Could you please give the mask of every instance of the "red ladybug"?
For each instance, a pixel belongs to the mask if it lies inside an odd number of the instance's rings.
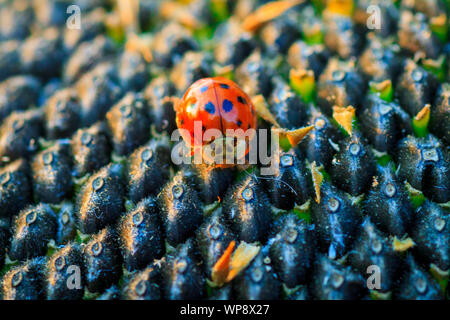
[[[241,129],[245,131],[249,129],[256,129],[257,119],[255,109],[250,99],[244,91],[235,83],[228,79],[219,77],[201,79],[192,84],[176,107],[176,122],[179,129],[187,129],[181,131],[183,138],[188,146],[192,146],[192,140],[195,146],[200,146],[209,143],[209,141],[203,141],[202,137],[195,136],[194,141],[194,121],[201,121],[201,127],[202,133],[209,129],[219,129],[225,137],[227,129]]]

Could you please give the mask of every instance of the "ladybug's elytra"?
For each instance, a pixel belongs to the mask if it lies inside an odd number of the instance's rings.
[[[219,77],[201,79],[192,84],[176,107],[176,122],[179,129],[186,129],[181,131],[183,138],[188,145],[192,145],[191,141],[194,141],[194,121],[201,121],[202,133],[209,129],[219,129],[225,137],[227,129],[242,129],[244,132],[249,129],[256,129],[257,117],[254,107],[250,99],[244,91],[235,83],[228,79]],[[204,141],[199,141],[196,135],[195,145],[202,145],[207,143]],[[190,136],[186,136],[187,131]]]

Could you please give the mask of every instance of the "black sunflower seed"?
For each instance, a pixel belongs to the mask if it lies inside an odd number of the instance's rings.
[[[102,35],[100,35],[91,41],[80,44],[75,51],[70,57],[66,63],[63,73],[63,78],[66,83],[73,83],[83,75],[94,67],[98,62],[103,60],[103,59],[116,53],[116,48],[111,40]]]
[[[124,51],[120,57],[118,61],[118,74],[123,88],[128,91],[141,91],[146,85],[149,80],[149,68],[147,63],[139,52],[129,51]]]
[[[400,300],[439,300],[443,299],[442,293],[438,283],[424,270],[416,263],[412,255],[409,255],[406,259],[403,268],[403,274],[400,278],[395,292],[394,293],[394,298]]]
[[[67,244],[52,255],[47,262],[46,281],[46,288],[47,298],[50,300],[78,300],[82,298],[84,293],[83,272],[83,258],[81,250],[77,244]]]
[[[0,217],[5,217],[9,218],[17,213],[32,201],[31,195],[32,191],[30,177],[30,169],[27,162],[21,159],[19,159],[0,169]]]
[[[31,32],[31,27],[35,19],[34,20],[35,15],[33,11],[32,4],[28,3],[18,2],[20,3],[15,3],[11,6],[4,7],[0,12],[0,40],[13,40],[11,39],[24,40]]]
[[[357,231],[361,220],[358,207],[354,206],[344,193],[325,181],[320,188],[321,199],[319,204],[315,202],[313,204],[311,217],[316,226],[317,233],[323,250],[327,252],[329,257],[332,259],[343,256],[349,249],[356,236]]]
[[[318,79],[320,75],[326,66],[328,59],[331,54],[328,48],[322,44],[310,45],[302,40],[298,40],[291,45],[287,53],[287,59],[290,66],[295,69],[306,70],[312,70],[314,73],[316,79]]]
[[[166,240],[173,246],[183,242],[188,238],[193,235],[198,226],[200,225],[203,219],[203,208],[198,193],[185,177],[183,171],[179,171],[175,177],[165,185],[158,197],[161,207],[161,214],[166,234]]]
[[[368,138],[374,147],[379,151],[392,153],[395,149],[399,140],[407,134],[412,132],[410,116],[404,111],[400,107],[397,103],[393,102],[388,103],[380,98],[379,95],[371,94],[367,96],[364,109],[361,113],[361,130]]]
[[[399,169],[399,176],[407,181],[415,188],[420,190],[433,201],[441,203],[449,202],[450,198],[450,170],[449,165],[450,163],[448,150],[443,147],[437,138],[429,134],[426,138],[417,138],[410,135],[399,142],[398,149],[397,158]]]
[[[220,210],[216,210],[211,214],[199,228],[196,233],[196,241],[205,266],[205,270],[211,270],[227,248],[231,241],[235,240],[235,236],[231,231],[225,220],[225,218]]]
[[[106,228],[94,235],[84,248],[83,255],[84,255],[85,275],[85,280],[86,288],[91,292],[101,292],[118,282],[122,274],[122,259],[117,241],[117,236],[111,228]]]
[[[201,299],[205,294],[205,276],[201,267],[197,251],[194,242],[191,238],[184,243],[179,245],[173,255],[168,256],[163,268],[164,298],[171,300],[194,300]]]
[[[2,74],[0,76],[0,82],[8,78],[20,73],[22,68],[20,62],[20,41],[11,40],[11,41],[0,42],[0,69],[2,70]]]
[[[367,80],[379,81],[390,80],[395,83],[401,69],[401,60],[398,56],[398,47],[391,44],[385,44],[380,37],[371,36],[367,47],[362,53],[358,62],[358,68],[365,76]]]
[[[284,13],[281,17],[270,22],[265,25],[261,30],[261,38],[264,43],[269,54],[274,54],[278,53],[282,54],[286,54],[289,48],[294,41],[300,38],[300,31],[298,27],[299,14],[299,10],[291,9]]]
[[[65,54],[62,45],[62,40],[60,31],[55,28],[47,28],[42,33],[38,33],[26,39],[21,48],[21,62],[24,73],[31,74],[46,80],[60,75],[63,61]]]
[[[81,113],[81,122],[82,126],[89,126],[98,121],[103,119],[108,110],[121,98],[124,92],[114,65],[110,62],[106,62],[99,65],[89,72],[83,75],[82,77],[75,85],[78,95],[80,99],[82,108]]]
[[[309,171],[306,168],[301,158],[296,156],[294,151],[288,152],[278,152],[273,155],[272,161],[277,164],[277,166],[274,174],[266,177],[263,180],[265,184],[273,205],[278,208],[288,210],[293,208],[295,204],[301,205],[309,199],[311,194],[311,179]]]
[[[9,78],[3,82],[0,83],[0,120],[2,120],[15,111],[21,111],[37,105],[38,103],[39,94],[42,88],[40,81],[32,76],[15,76]]]
[[[208,204],[212,203],[223,198],[234,177],[233,175],[234,171],[233,168],[220,168],[204,164],[190,166],[185,172],[192,171],[192,177],[187,176],[200,193],[205,203]]]
[[[324,37],[324,41],[327,47],[333,52],[338,54],[340,58],[345,59],[358,56],[365,43],[365,37],[359,33],[351,18],[349,17],[338,15],[331,15],[325,19],[326,29]]]
[[[395,92],[400,104],[411,116],[415,116],[426,104],[432,104],[436,90],[436,80],[435,76],[424,69],[411,60],[406,60],[403,71],[398,81]]]
[[[436,97],[435,106],[431,108],[430,122],[429,127],[431,131],[449,145],[450,145],[450,85],[444,83],[439,89]]]
[[[161,284],[161,271],[159,265],[153,264],[141,271],[136,273],[129,279],[127,283],[124,287],[123,293],[124,299],[131,300],[160,300],[162,296],[160,284]]]
[[[437,58],[441,49],[441,44],[438,36],[431,31],[426,20],[426,16],[421,13],[417,13],[415,14],[408,10],[404,10],[400,13],[398,36],[398,42],[401,48],[410,53],[415,53],[419,51],[424,52],[426,56],[433,59]]]
[[[339,141],[341,137],[337,128],[333,126],[326,116],[316,108],[311,108],[309,122],[310,125],[316,126],[299,146],[304,149],[308,160],[312,163],[314,160],[318,166],[323,165],[328,168],[336,151],[337,142]]]
[[[358,270],[362,274],[367,274],[370,267],[374,266],[378,267],[377,271],[382,279],[380,279],[380,287],[376,289],[382,292],[388,292],[394,289],[400,264],[400,257],[394,250],[390,242],[385,237],[367,217],[363,221],[361,231],[354,244],[353,251],[349,256],[350,264]]]
[[[160,133],[164,131],[168,132],[170,134],[176,129],[174,103],[171,99],[175,94],[176,91],[174,86],[165,76],[159,76],[151,81],[149,85],[145,88],[144,93],[145,98],[148,102],[151,121],[155,127],[156,131]]]
[[[76,236],[77,230],[77,219],[73,207],[72,203],[64,203],[61,207],[57,216],[57,223],[58,225],[56,237],[56,243],[59,245],[63,245],[71,241]]]
[[[281,291],[281,284],[275,273],[271,263],[271,261],[267,247],[264,247],[244,271],[239,275],[237,277],[233,283],[233,288],[237,299],[244,300],[268,300],[279,299]]]
[[[266,62],[263,61],[261,51],[255,51],[247,58],[243,62],[236,70],[235,76],[239,83],[244,89],[249,96],[253,96],[258,94],[262,94],[265,98],[269,98],[273,88],[272,77],[274,75],[274,71],[267,66]]]
[[[83,42],[91,41],[93,39],[104,32],[106,28],[105,24],[106,14],[105,10],[102,8],[98,8],[84,14],[83,19],[83,27],[80,29],[65,28],[63,38],[64,47],[71,53]]]
[[[256,46],[256,42],[249,33],[243,32],[240,24],[237,21],[229,20],[216,28],[215,37],[217,40],[217,46],[215,47],[214,54],[216,61],[223,65],[227,65],[231,64],[235,66],[239,65],[242,62],[248,57]]]
[[[400,238],[404,236],[408,231],[414,216],[412,206],[409,200],[407,192],[404,185],[392,170],[391,165],[384,167],[378,167],[378,173],[376,177],[376,182],[372,187],[363,203],[364,212],[371,217],[372,222],[382,231],[388,234],[394,235]]]
[[[263,241],[266,239],[272,223],[273,215],[268,197],[264,191],[260,180],[256,177],[250,176],[230,189],[225,197],[223,205],[223,213],[230,222],[232,229],[236,234],[240,240],[250,243],[257,241]]]
[[[36,16],[36,20],[42,25],[48,27],[59,27],[63,26],[66,22],[65,16],[66,18],[67,4],[62,1],[54,1],[44,0],[40,2],[35,4],[33,8],[34,8]]]
[[[269,100],[273,114],[281,127],[288,129],[295,129],[303,126],[306,122],[306,111],[307,109],[305,104],[292,90],[285,81],[277,77],[272,79],[274,86],[270,100]]]
[[[276,272],[279,276],[280,281],[290,288],[293,288],[300,284],[305,284],[307,280],[307,276],[312,266],[316,248],[316,240],[313,233],[314,227],[309,225],[304,221],[299,219],[293,214],[284,215],[279,221],[276,221],[273,230],[274,235],[268,242],[270,245],[270,257],[273,266]]]
[[[123,177],[123,167],[117,164],[113,164],[103,168],[91,176],[78,195],[77,204],[77,212],[80,230],[84,233],[92,234],[100,230],[106,226],[114,223],[120,216],[123,211],[124,203],[123,204],[124,189],[122,175]]]
[[[169,178],[170,160],[170,146],[164,141],[151,140],[150,142],[137,149],[129,156],[128,171],[128,193],[129,199],[135,203],[148,196],[158,194],[161,189]]]
[[[426,201],[422,206],[418,208],[415,221],[411,231],[411,236],[416,244],[415,248],[421,261],[427,263],[428,265],[432,263],[444,271],[449,270],[450,266],[450,217],[438,204],[428,201]]]
[[[113,148],[116,153],[121,156],[130,154],[134,149],[148,140],[150,133],[150,123],[148,117],[147,107],[144,100],[140,94],[129,93],[120,100],[106,115],[107,123],[111,137]]]
[[[162,30],[155,35],[154,44],[153,56],[157,65],[165,67],[170,67],[181,59],[185,52],[190,51],[196,51],[198,48],[198,44],[187,30],[176,23],[172,22],[164,26]]]
[[[333,106],[346,107],[350,105],[357,109],[361,106],[365,91],[366,91],[366,83],[351,62],[342,62],[336,59],[330,59],[327,66],[321,75],[317,84],[317,102],[322,111],[327,115],[331,117]]]
[[[100,123],[85,129],[79,129],[74,135],[71,140],[75,176],[80,177],[98,170],[109,163],[111,148],[107,139],[105,127]]]
[[[376,170],[374,157],[370,148],[367,144],[366,141],[359,132],[354,131],[351,137],[342,140],[339,144],[339,150],[336,154],[332,162],[330,173],[333,181],[335,185],[354,196],[356,196],[367,191],[372,181]]]
[[[39,205],[27,208],[21,211],[15,219],[13,227],[13,232],[11,240],[11,246],[9,251],[9,255],[12,260],[18,260],[22,261],[31,258],[45,255],[47,251],[47,245],[50,240],[55,239],[57,228],[56,216],[52,209],[47,204],[39,204]]]
[[[160,212],[157,204],[155,200],[151,198],[147,198],[138,203],[135,209],[127,213],[121,220],[118,230],[122,254],[124,261],[124,265],[126,269],[132,271],[136,269],[142,269],[154,260],[161,258],[164,253],[163,237],[159,219]]]
[[[71,195],[72,185],[72,160],[70,152],[70,145],[66,143],[56,143],[55,145],[35,155],[31,164],[33,179],[33,187],[34,197],[39,201],[50,203],[56,203],[60,202],[65,198]]]
[[[44,282],[45,258],[34,258],[36,259],[29,260],[18,266],[13,268],[4,275],[2,282],[2,291],[4,300],[37,300],[45,298]]]
[[[345,266],[324,256],[319,256],[316,261],[314,273],[311,279],[312,295],[313,293],[314,298],[321,300],[336,300],[361,299],[366,293],[367,289],[365,281],[362,276],[354,271],[351,267]]]
[[[184,93],[188,89],[191,84],[200,79],[205,78],[212,76],[213,72],[212,67],[212,57],[209,53],[193,52],[187,52],[183,57],[181,61],[174,66],[171,73],[170,78],[172,82],[175,86],[179,93]]]
[[[35,110],[31,110],[24,112],[14,112],[4,120],[0,127],[0,156],[5,157],[9,160],[14,160],[20,157],[26,157],[36,151],[38,146],[38,139],[41,135],[43,130],[42,125],[42,113]]]
[[[64,89],[56,92],[49,100],[45,112],[47,137],[51,139],[65,138],[70,136],[80,125],[80,117],[81,109],[80,102],[74,90],[68,89]]]

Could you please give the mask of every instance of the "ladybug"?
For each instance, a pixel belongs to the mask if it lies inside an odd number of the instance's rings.
[[[180,133],[187,145],[191,147],[200,147],[210,143],[218,136],[211,137],[210,142],[208,138],[203,139],[203,134],[210,129],[218,129],[223,136],[227,137],[227,130],[231,129],[235,130],[242,129],[244,133],[250,129],[256,129],[257,119],[255,108],[247,94],[235,83],[228,79],[220,77],[204,78],[197,81],[190,86],[175,108],[176,112],[176,122],[179,129],[183,129]],[[197,121],[200,121],[195,125],[193,123]],[[254,135],[247,138],[251,139]]]

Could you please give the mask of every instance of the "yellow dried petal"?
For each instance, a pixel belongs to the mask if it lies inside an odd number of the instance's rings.
[[[402,252],[406,251],[411,248],[415,245],[414,241],[410,238],[409,238],[402,240],[401,240],[396,237],[394,237],[393,243],[393,247],[395,251]]]
[[[309,132],[313,129],[314,129],[314,125],[310,125],[312,126],[303,127],[298,129],[292,130],[287,130],[283,128],[273,128],[271,129],[273,134],[278,134],[280,139],[287,138],[292,148],[293,147],[294,147],[302,141]]]
[[[298,129],[288,131],[284,131],[292,147],[294,147],[302,141],[309,132],[313,129],[314,129],[314,125],[310,125],[312,126],[303,127]]]
[[[127,50],[134,51],[141,53],[142,57],[149,63],[153,60],[153,58],[151,50],[151,40],[149,37],[148,39],[142,38],[133,33],[128,36],[128,39],[125,45],[125,49]]]
[[[121,23],[125,28],[133,30],[133,31],[137,31],[138,25],[137,20],[138,22],[139,8],[139,0],[117,0],[117,6]]]
[[[392,83],[390,79],[375,83],[372,84],[372,85],[374,89],[375,89],[379,92],[381,92],[390,88],[391,86],[392,88]]]
[[[353,0],[328,0],[327,2],[326,11],[329,13],[338,14],[344,16],[350,17],[352,15],[354,7],[354,3]]]
[[[314,161],[311,166],[312,176],[315,192],[315,201],[319,204],[320,204],[321,198],[320,188],[321,184],[323,181],[323,176],[318,169],[316,165],[316,162]]]
[[[231,258],[233,251],[235,247],[235,241],[231,241],[227,248],[221,257],[216,263],[213,268],[211,278],[213,282],[217,285],[221,285],[225,282],[230,271]]]
[[[255,245],[244,243],[246,242],[241,242],[234,254],[231,261],[231,267],[227,277],[226,282],[233,280],[239,273],[247,267],[260,251],[260,247]]]
[[[251,98],[252,101],[255,108],[255,110],[258,116],[269,122],[277,127],[280,127],[274,116],[269,109],[267,104],[263,96],[262,95],[258,95]]]
[[[310,80],[314,81],[314,73],[312,70],[298,69],[291,69],[289,74],[290,78],[293,82],[298,83],[303,80]]]
[[[414,119],[418,121],[425,119],[430,116],[430,105],[428,104],[418,112]]]
[[[334,106],[333,109],[333,117],[346,131],[350,136],[352,133],[352,122],[355,116],[355,109],[351,106],[346,107],[342,107]]]
[[[270,2],[259,7],[256,11],[245,18],[242,26],[244,30],[252,32],[256,30],[260,27],[265,23],[281,15],[286,11],[291,8],[305,1],[303,0],[285,0],[283,1],[276,1]]]

